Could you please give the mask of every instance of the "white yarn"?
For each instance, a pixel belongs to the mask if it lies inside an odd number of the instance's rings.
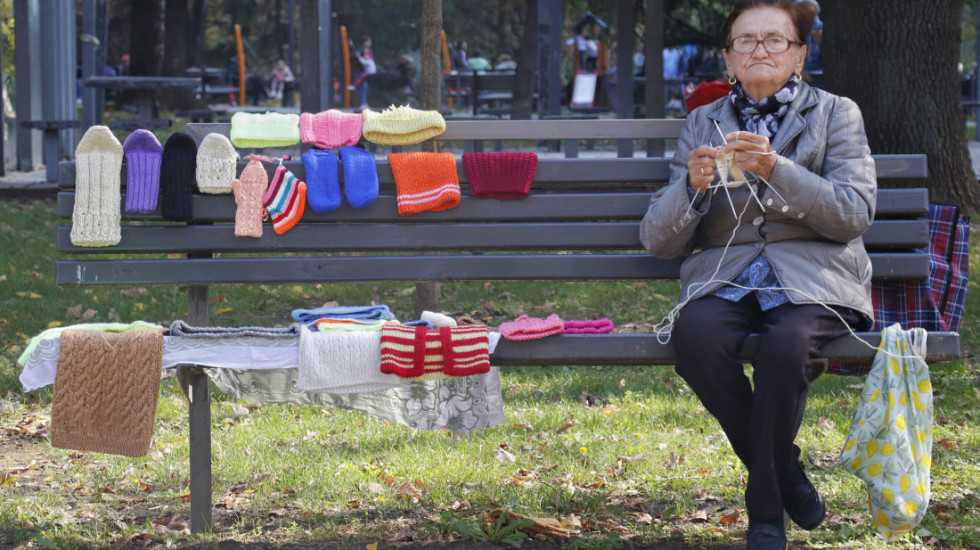
[[[233,183],[236,177],[236,171],[238,155],[234,147],[226,137],[217,133],[209,133],[202,141],[197,153],[196,164],[196,180],[201,193],[216,194],[233,193]]]
[[[398,387],[401,381],[397,375],[381,373],[380,331],[322,331],[314,332],[302,325],[299,341],[299,353],[297,385],[300,390],[339,394],[372,392]]]

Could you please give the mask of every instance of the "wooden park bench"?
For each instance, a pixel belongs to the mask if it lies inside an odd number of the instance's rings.
[[[382,196],[370,207],[354,210],[346,204],[336,211],[320,215],[308,209],[297,227],[280,236],[267,227],[261,238],[236,238],[233,233],[236,205],[232,195],[194,195],[192,221],[185,224],[164,223],[158,214],[123,217],[138,224],[124,224],[120,245],[102,248],[82,248],[71,245],[69,225],[74,203],[75,164],[61,163],[57,211],[66,224],[58,227],[56,281],[61,286],[179,286],[188,289],[188,324],[207,327],[210,285],[312,284],[333,282],[594,281],[677,279],[682,259],[662,260],[651,257],[639,243],[638,225],[647,208],[651,192],[668,180],[669,159],[639,157],[577,159],[541,157],[530,196],[514,202],[471,198],[461,161],[457,163],[463,198],[458,208],[409,216],[398,216],[392,171],[384,157],[377,161]],[[671,365],[674,361],[673,349],[652,333],[567,334],[529,341],[501,340],[490,360],[496,366]],[[916,250],[929,242],[925,220],[929,197],[925,189],[879,189],[876,220],[865,235],[876,279],[928,279],[929,258]],[[460,143],[487,140],[624,139],[677,138],[682,120],[606,120],[482,121],[448,121],[446,131],[436,138],[455,151]],[[199,532],[210,527],[212,506],[209,380],[201,366],[180,366],[178,376],[190,399],[190,480],[192,529]],[[850,364],[870,361],[881,335],[870,332],[836,339],[822,348],[819,360]],[[875,156],[879,182],[926,178],[925,155]],[[951,332],[930,333],[927,361],[946,361],[960,356],[959,334]],[[229,133],[229,124],[190,124],[187,130],[199,140],[209,132]],[[305,174],[301,161],[287,161],[286,166],[303,180]],[[750,336],[742,356],[750,359],[758,339]]]
[[[444,88],[447,92],[447,96],[464,100],[472,106],[472,114],[509,115],[511,112],[515,75],[513,71],[490,72],[460,71],[454,71],[444,74]]]

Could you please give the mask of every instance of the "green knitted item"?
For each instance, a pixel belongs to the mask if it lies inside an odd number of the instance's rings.
[[[238,148],[259,148],[284,147],[300,143],[299,116],[295,114],[266,113],[262,114],[241,112],[232,115],[230,136],[231,142]]]

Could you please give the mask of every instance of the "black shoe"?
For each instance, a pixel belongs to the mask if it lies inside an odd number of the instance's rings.
[[[788,544],[785,532],[775,525],[768,523],[760,523],[750,527],[745,541],[747,550],[785,550]]]
[[[794,477],[799,482],[784,497],[784,505],[787,513],[794,523],[805,530],[813,530],[823,522],[826,516],[826,508],[824,499],[808,479],[798,458],[794,462]]]

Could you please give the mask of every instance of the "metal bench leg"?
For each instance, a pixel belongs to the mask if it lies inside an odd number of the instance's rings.
[[[179,369],[179,377],[182,388],[189,401],[189,442],[190,488],[191,505],[190,524],[192,532],[197,533],[210,531],[212,527],[212,487],[210,413],[210,380],[201,366],[190,366]],[[208,326],[208,306],[209,286],[190,286],[188,290],[188,321],[192,326]]]

